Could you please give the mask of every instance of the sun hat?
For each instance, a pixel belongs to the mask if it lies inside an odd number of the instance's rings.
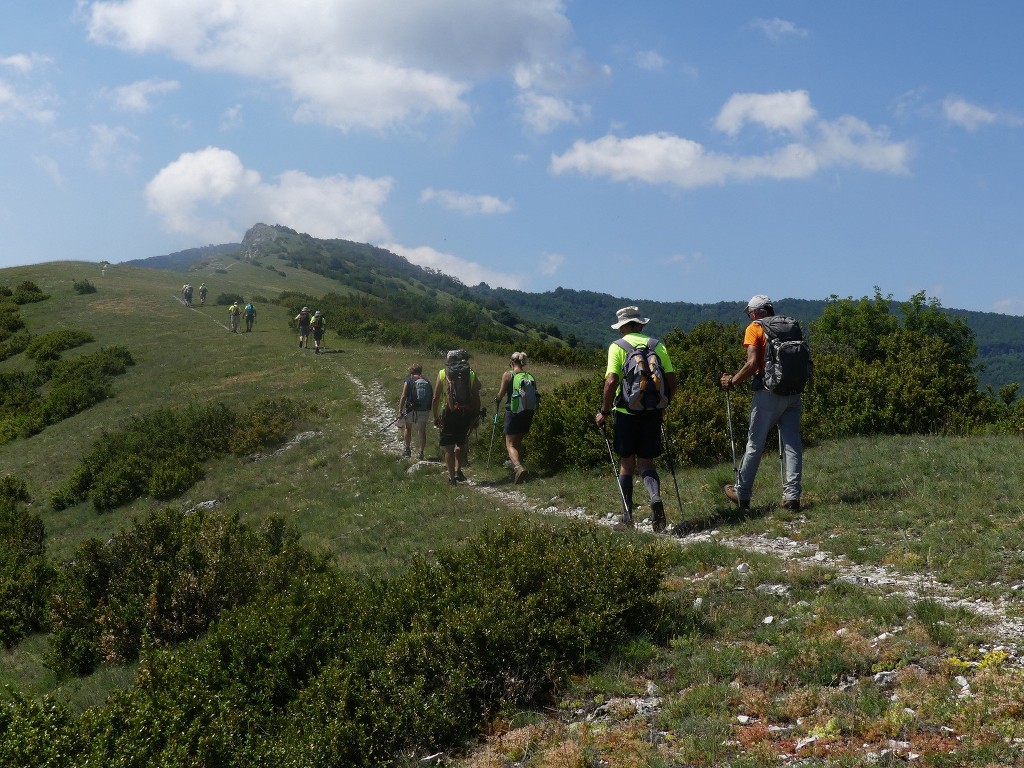
[[[753,296],[747,303],[744,312],[749,313],[750,311],[757,310],[772,306],[772,300],[766,295],[759,294]]]
[[[630,306],[619,309],[616,313],[617,322],[611,325],[611,328],[618,329],[624,325],[630,323],[638,323],[641,325],[645,325],[649,322],[649,318],[642,317],[639,308],[635,306]]]
[[[321,315],[321,311],[319,310],[318,310],[314,312],[314,316],[319,316]]]
[[[469,353],[463,349],[456,349],[448,352],[446,356],[446,361],[449,363],[453,363],[469,359]]]

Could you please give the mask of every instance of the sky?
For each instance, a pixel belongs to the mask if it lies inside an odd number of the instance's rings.
[[[125,261],[240,240],[253,223],[280,224],[311,235],[373,243],[463,281],[540,292],[563,287],[656,301],[744,302],[753,294],[806,299],[873,296],[875,287],[901,301],[922,290],[948,308],[1024,315],[1024,3],[1019,0],[755,1],[611,0],[0,0],[0,267],[61,260]]]

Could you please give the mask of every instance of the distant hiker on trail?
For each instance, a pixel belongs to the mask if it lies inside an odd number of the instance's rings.
[[[324,336],[325,330],[325,320],[320,310],[316,310],[310,322],[315,348],[315,353],[319,354],[321,350],[321,342]]]
[[[241,310],[236,299],[229,308],[229,318],[230,328],[233,333],[237,333],[239,325]]]
[[[620,331],[621,337],[609,346],[601,409],[595,414],[595,423],[603,431],[608,417],[614,408],[614,448],[620,459],[618,479],[624,509],[621,527],[633,527],[633,476],[638,471],[651,500],[652,522],[655,532],[665,530],[666,518],[660,492],[660,478],[653,462],[662,452],[662,428],[663,414],[676,389],[676,376],[667,350],[662,342],[642,333],[650,318],[642,317],[638,307],[631,306],[617,310],[617,321],[610,327]]]
[[[199,299],[201,305],[205,305],[205,303],[207,292],[207,288],[204,282],[200,284],[199,291]]]
[[[468,362],[470,356],[466,350],[458,349],[447,352],[445,367],[439,371],[433,393],[432,410],[435,424],[440,431],[440,445],[444,451],[450,486],[466,479],[462,470],[470,427],[476,423],[480,412],[480,382]]]
[[[192,306],[192,301],[193,289],[191,283],[186,283],[183,287],[182,292],[183,300],[187,308]]]
[[[246,324],[245,332],[249,333],[252,331],[256,313],[252,300],[246,304],[243,312],[245,319],[245,326]]]
[[[403,457],[410,457],[413,429],[416,431],[416,442],[419,460],[423,460],[426,442],[426,430],[433,402],[433,388],[429,380],[422,376],[422,366],[418,363],[411,366],[408,370],[409,375],[404,381],[398,404],[398,417],[404,432],[404,442]]]
[[[789,510],[799,510],[802,491],[802,442],[800,432],[802,405],[801,394],[810,371],[810,358],[805,344],[790,345],[795,365],[791,370],[785,360],[776,369],[775,351],[768,346],[779,336],[778,330],[792,334],[792,325],[796,325],[797,340],[802,341],[802,333],[794,319],[776,315],[771,299],[764,295],[754,295],[743,310],[751,321],[745,330],[743,343],[746,348],[746,361],[736,374],[722,373],[720,380],[721,387],[727,390],[750,378],[753,392],[746,449],[738,468],[735,485],[727,484],[724,489],[726,497],[742,510],[749,510],[753,484],[770,429],[777,425],[780,439],[780,458],[784,457],[782,473],[784,478],[782,507]],[[795,380],[780,382],[788,372],[795,375]]]
[[[496,408],[500,408],[501,401],[505,399],[504,416],[504,429],[506,448],[514,473],[514,480],[516,484],[523,482],[526,472],[522,460],[522,443],[530,428],[539,400],[534,376],[524,371],[528,356],[523,352],[514,352],[510,359],[510,370],[503,374],[498,392],[495,400]]]
[[[298,327],[299,345],[300,349],[306,346],[310,330],[310,311],[308,307],[304,305],[294,319]]]

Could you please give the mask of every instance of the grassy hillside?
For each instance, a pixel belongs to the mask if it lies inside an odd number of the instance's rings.
[[[686,521],[688,536],[659,538],[672,553],[662,595],[665,625],[660,636],[638,639],[589,674],[572,677],[542,709],[506,712],[481,727],[489,737],[476,748],[445,756],[457,765],[779,765],[782,753],[818,765],[903,764],[912,752],[920,765],[1020,765],[1019,714],[1024,711],[1021,656],[1024,484],[1018,477],[1024,442],[1015,437],[914,437],[853,440],[816,446],[805,455],[805,511],[795,514],[779,509],[778,463],[766,456],[755,492],[756,515],[739,519],[720,495],[732,466],[694,469],[659,463],[671,523]],[[49,556],[66,559],[85,538],[106,539],[156,508],[186,511],[206,501],[254,521],[279,512],[296,525],[309,545],[327,552],[347,570],[373,576],[403,573],[414,560],[519,512],[553,521],[580,516],[599,522],[613,520],[619,504],[610,464],[588,472],[550,474],[526,461],[533,474],[525,485],[513,486],[503,463],[502,438],[483,425],[471,441],[470,484],[451,489],[439,464],[400,460],[397,430],[389,427],[406,367],[416,360],[432,371],[442,361],[421,351],[342,340],[329,330],[325,355],[299,349],[285,308],[258,301],[254,334],[228,333],[226,307],[211,304],[221,292],[270,298],[287,291],[316,296],[339,291],[337,282],[272,256],[259,266],[224,257],[189,276],[211,288],[207,306],[188,310],[178,301],[183,275],[151,269],[66,262],[0,270],[0,286],[32,279],[52,298],[20,308],[27,326],[35,334],[63,325],[87,330],[97,339],[67,356],[115,344],[129,347],[137,364],[114,382],[114,397],[37,435],[0,446],[1,471],[23,477],[46,527]],[[101,515],[86,503],[55,512],[47,500],[98,435],[157,407],[222,402],[241,405],[266,395],[291,397],[307,405],[309,423],[291,447],[256,460],[227,457],[209,463],[204,480],[170,503],[146,499]],[[74,710],[103,703],[110,691],[132,684],[134,666],[103,668],[89,677],[59,680],[40,663],[47,638],[38,634],[0,656],[0,680],[31,696],[51,694]],[[508,356],[476,353],[473,359],[488,408]],[[543,392],[581,376],[579,369],[532,364]],[[72,283],[89,279],[98,292],[78,296]],[[0,364],[4,370],[27,366],[20,355]],[[641,525],[636,542],[649,539],[649,526]]]

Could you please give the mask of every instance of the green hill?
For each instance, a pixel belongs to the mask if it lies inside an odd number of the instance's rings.
[[[430,347],[398,347],[338,336],[339,318],[329,315],[326,354],[298,349],[285,296],[359,295],[376,301],[385,272],[361,288],[309,269],[291,252],[249,259],[222,254],[188,274],[211,287],[207,306],[186,309],[179,300],[183,273],[135,266],[62,262],[1,270],[0,287],[32,281],[50,298],[17,307],[28,332],[38,336],[66,326],[94,339],[63,353],[65,360],[124,345],[136,363],[111,382],[112,396],[70,418],[0,446],[0,468],[24,480],[30,500],[22,505],[45,526],[45,554],[56,565],[101,550],[151,518],[187,522],[207,508],[255,525],[280,515],[298,531],[302,543],[366,586],[380,585],[372,610],[356,607],[355,590],[331,592],[315,579],[291,597],[232,610],[205,641],[182,641],[171,654],[155,649],[147,662],[106,663],[89,675],[61,677],[45,665],[49,637],[36,632],[0,655],[0,684],[11,685],[0,704],[0,763],[13,766],[228,764],[228,757],[255,765],[298,765],[316,749],[317,764],[347,764],[345,748],[375,742],[393,723],[415,723],[403,736],[429,735],[374,763],[405,765],[443,750],[452,765],[654,764],[771,765],[780,754],[839,754],[849,764],[882,752],[923,754],[922,764],[1012,765],[1024,757],[1012,734],[1024,705],[1015,623],[1024,576],[1019,518],[1024,506],[1019,436],[860,438],[812,446],[805,457],[806,515],[779,508],[776,466],[767,457],[758,482],[758,514],[740,518],[722,501],[720,487],[733,476],[729,463],[697,468],[659,463],[671,521],[700,521],[708,530],[680,538],[629,534],[623,551],[631,557],[663,548],[652,573],[594,568],[604,540],[580,535],[569,560],[532,558],[531,538],[475,540],[481,530],[524,514],[551,529],[565,529],[567,518],[608,521],[618,512],[617,490],[610,467],[550,473],[535,465],[526,485],[513,486],[500,441],[485,422],[471,439],[470,484],[451,489],[438,462],[403,462],[393,421],[401,378],[412,361],[439,368],[440,354]],[[143,498],[101,514],[87,501],[57,511],[50,500],[98,438],[162,408],[219,405],[241,410],[265,397],[288,398],[301,406],[303,422],[285,443],[255,455],[221,455],[204,463],[198,483],[170,499]],[[625,637],[615,646],[583,644],[555,655],[540,674],[501,640],[527,641],[541,605],[566,611],[552,620],[552,637],[595,642],[604,621],[620,621],[612,596],[635,588],[654,573],[661,587],[643,622],[637,604],[622,612]],[[401,579],[410,573],[437,577],[444,620],[416,613],[361,640],[359,661],[392,660],[366,675],[346,677],[341,663],[353,648],[330,645],[357,613],[366,621],[433,595]],[[483,556],[480,576],[498,574],[485,591],[420,566],[457,541]],[[255,298],[258,316],[253,334],[231,334],[219,295]],[[493,353],[469,345],[490,406],[510,347]],[[487,684],[507,692],[503,708],[491,702],[467,728],[464,718],[473,680],[492,672]],[[543,362],[530,365],[545,394],[591,374],[586,369]],[[401,290],[438,290],[437,301],[464,301],[463,296],[411,277]],[[17,353],[0,363],[0,372],[30,372],[36,363]],[[351,705],[362,689],[386,691],[369,711]],[[606,585],[610,617],[584,599]],[[506,591],[524,560],[522,593]],[[600,455],[606,447],[593,429],[584,437]],[[708,423],[701,440],[722,439],[721,428]],[[543,697],[516,699],[520,690],[544,690]],[[74,285],[87,279],[97,291],[78,294]],[[456,612],[458,597],[480,596]],[[369,742],[351,728],[368,723]]]
[[[439,327],[466,329],[466,338],[487,339],[479,324],[490,326],[494,343],[524,345],[529,341],[601,348],[608,342],[609,320],[617,308],[636,302],[653,320],[651,330],[660,336],[677,327],[687,332],[707,320],[727,324],[743,320],[738,300],[708,304],[651,301],[640,298],[561,288],[540,294],[481,285],[467,286],[454,277],[415,265],[385,249],[350,241],[317,239],[282,226],[256,225],[247,233],[241,244],[213,246],[130,262],[142,266],[183,271],[215,267],[226,268],[239,261],[275,269],[275,262],[334,279],[331,290],[346,298],[337,308],[346,315],[357,306],[365,338],[403,337],[407,344],[412,328],[422,337]],[[980,383],[996,392],[1005,385],[1024,382],[1024,317],[944,308],[945,314],[963,319],[975,334]],[[776,310],[801,318],[807,325],[820,317],[827,303],[824,299],[777,298]],[[464,310],[455,321],[446,315],[456,303]]]

